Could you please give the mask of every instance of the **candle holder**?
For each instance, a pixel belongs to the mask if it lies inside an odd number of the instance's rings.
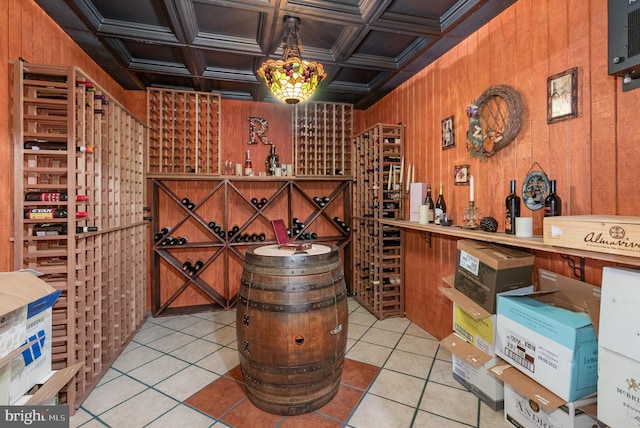
[[[463,223],[462,227],[469,229],[477,229],[479,226],[478,219],[480,218],[480,214],[479,209],[475,206],[474,201],[470,201],[468,207],[464,209],[463,218]]]

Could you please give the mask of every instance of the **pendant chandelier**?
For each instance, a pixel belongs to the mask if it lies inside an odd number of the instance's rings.
[[[295,104],[306,101],[312,96],[321,82],[327,76],[321,63],[303,61],[300,54],[302,50],[298,30],[300,19],[292,16],[285,16],[283,20],[284,24],[283,54],[281,60],[267,60],[257,71],[258,75],[263,79],[269,89],[276,98],[289,104]]]

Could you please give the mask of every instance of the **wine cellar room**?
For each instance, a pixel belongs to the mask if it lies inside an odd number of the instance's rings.
[[[536,427],[531,415],[556,426],[640,427],[629,380],[640,367],[633,310],[640,296],[640,222],[636,171],[640,161],[636,114],[640,99],[637,52],[640,6],[612,1],[544,0],[422,1],[306,1],[140,0],[128,5],[100,0],[0,0],[0,140],[0,156],[8,167],[0,169],[0,213],[9,220],[0,224],[0,288],[2,315],[12,319],[10,327],[0,322],[0,404],[15,412],[40,404],[71,426],[153,427],[188,426],[483,427]],[[564,316],[572,320],[563,340],[528,323],[567,327]],[[29,330],[39,319],[44,330]],[[28,311],[37,301],[44,310]]]

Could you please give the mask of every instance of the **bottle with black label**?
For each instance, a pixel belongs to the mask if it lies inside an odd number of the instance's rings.
[[[268,176],[275,176],[276,172],[275,172],[277,168],[280,168],[279,160],[279,156],[275,152],[276,149],[274,145],[271,145],[270,152],[266,159],[266,172]]]
[[[64,223],[49,223],[45,224],[38,224],[34,225],[32,234],[35,236],[50,236],[67,235],[68,233],[67,225]],[[76,226],[76,234],[91,232],[98,232],[98,227],[94,226]]]
[[[505,227],[505,234],[515,234],[516,232],[515,218],[520,216],[520,207],[521,201],[520,197],[516,193],[516,180],[510,180],[510,193],[506,199]]]
[[[446,213],[446,203],[444,199],[443,192],[443,185],[441,181],[439,189],[439,195],[436,202],[434,212],[434,224],[440,225],[443,218]]]
[[[556,180],[550,180],[550,191],[549,195],[545,198],[544,205],[544,217],[558,216],[562,216],[562,202],[560,197],[556,193]]]

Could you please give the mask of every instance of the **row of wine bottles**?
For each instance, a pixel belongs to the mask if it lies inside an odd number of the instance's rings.
[[[186,273],[189,277],[194,277],[198,271],[200,271],[203,266],[204,266],[204,262],[202,259],[198,259],[194,264],[190,259],[183,262],[182,267],[182,271]]]
[[[427,214],[426,223],[433,223],[439,226],[447,214],[446,205],[445,199],[443,193],[443,183],[440,183],[438,199],[437,197],[435,204],[432,198],[432,192],[430,184],[427,184],[425,202],[422,204],[426,206]]]

